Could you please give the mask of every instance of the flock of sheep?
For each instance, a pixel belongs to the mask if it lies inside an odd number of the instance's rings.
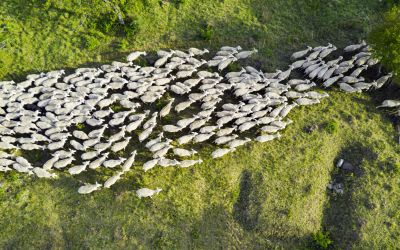
[[[290,111],[297,106],[317,104],[329,94],[312,91],[315,86],[329,87],[335,85],[345,92],[358,92],[373,88],[380,88],[390,78],[390,74],[368,83],[361,75],[379,62],[371,57],[370,48],[364,43],[347,46],[342,56],[327,60],[337,48],[330,44],[313,48],[309,47],[292,55],[293,62],[287,70],[265,73],[250,66],[231,72],[227,70],[232,63],[250,56],[258,51],[243,51],[241,47],[224,46],[210,60],[198,59],[207,55],[210,51],[191,48],[187,51],[174,50],[157,52],[158,57],[152,66],[140,66],[133,64],[141,57],[146,56],[146,52],[134,52],[128,55],[127,62],[116,62],[96,68],[77,68],[74,73],[67,74],[62,70],[30,75],[22,82],[6,81],[0,82],[0,171],[5,172],[14,170],[22,173],[33,174],[40,178],[56,178],[56,170],[75,175],[88,171],[97,171],[102,168],[115,169],[114,174],[103,183],[85,184],[78,189],[79,194],[87,194],[102,188],[109,188],[134,166],[139,167],[135,159],[139,150],[144,150],[148,158],[141,161],[140,167],[146,172],[155,167],[165,167],[172,166],[184,168],[191,167],[202,162],[193,148],[198,144],[210,143],[217,145],[210,157],[219,158],[252,141],[265,142],[281,137],[280,132],[293,121],[286,118]],[[28,161],[23,155],[28,155],[31,150],[43,152],[47,160],[42,164]],[[158,193],[162,190],[143,188],[136,191],[138,197],[148,197]],[[298,80],[291,78],[293,69],[301,72],[305,76]],[[217,67],[218,72],[209,70]]]

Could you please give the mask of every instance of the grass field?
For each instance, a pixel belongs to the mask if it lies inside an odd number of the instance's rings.
[[[335,249],[395,249],[400,243],[399,227],[400,223],[399,201],[400,151],[393,122],[386,113],[375,108],[385,95],[394,95],[399,87],[392,85],[377,92],[351,95],[329,90],[330,98],[315,106],[295,109],[288,118],[296,121],[284,131],[280,140],[265,144],[253,143],[217,161],[205,158],[205,162],[190,169],[158,168],[143,175],[138,165],[130,174],[111,189],[83,196],[75,191],[80,184],[76,179],[66,175],[56,180],[41,180],[17,174],[0,174],[0,247],[7,249],[49,249],[72,248],[115,249],[119,248],[208,249],[311,249],[316,247],[312,239],[316,232],[329,232]],[[384,2],[372,0],[338,0],[326,2],[313,0],[286,1],[272,0],[245,0],[198,1],[190,0],[160,1],[151,0],[89,1],[25,0],[2,0],[0,4],[0,79],[19,79],[28,73],[61,68],[69,68],[123,59],[127,52],[138,49],[152,51],[162,48],[187,48],[194,46],[216,49],[222,45],[240,45],[245,48],[256,48],[260,51],[254,58],[246,62],[267,71],[287,66],[290,53],[305,46],[333,43],[339,47],[364,39],[387,6]],[[162,187],[164,191],[154,198],[139,200],[133,191],[142,186]],[[356,166],[355,171],[345,173],[336,169],[333,165],[342,156]],[[344,195],[336,195],[327,191],[326,185],[334,179],[344,184]],[[124,26],[118,22],[118,12],[124,20]],[[203,156],[210,152],[209,147],[200,152]]]

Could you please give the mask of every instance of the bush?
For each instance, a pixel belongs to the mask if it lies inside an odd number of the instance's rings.
[[[79,130],[83,130],[85,127],[85,125],[81,123],[77,123],[76,126],[77,129]]]
[[[84,47],[90,50],[92,50],[99,46],[101,43],[96,37],[88,35],[86,35],[83,37],[84,41]]]
[[[329,235],[329,232],[324,232],[320,231],[314,234],[313,235],[313,241],[317,249],[326,249],[334,242],[330,239]]]
[[[139,27],[137,20],[133,18],[127,17],[124,25],[120,24],[118,25],[122,26],[122,28],[123,32],[126,37],[132,37],[136,34],[138,30],[138,25]]]
[[[125,39],[121,39],[118,43],[118,48],[124,51],[128,49],[129,47],[129,42]]]
[[[335,134],[338,130],[339,126],[337,122],[333,120],[328,122],[327,122],[324,128],[325,131],[330,134]]]
[[[206,41],[210,41],[213,35],[213,27],[211,25],[207,25],[207,26],[202,29],[201,29],[200,33],[200,37],[204,40]]]
[[[378,25],[370,34],[369,38],[369,42],[373,49],[376,57],[381,60],[382,64],[392,71],[398,76],[400,73],[400,6],[398,5],[393,7],[384,15],[382,24]]]
[[[124,109],[123,108],[122,106],[118,104],[115,104],[111,106],[111,108],[114,112],[118,112]]]

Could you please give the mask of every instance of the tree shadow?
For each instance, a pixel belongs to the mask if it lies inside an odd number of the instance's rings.
[[[354,191],[357,187],[356,180],[364,174],[364,170],[360,167],[363,161],[373,162],[377,159],[378,155],[370,149],[359,142],[355,142],[342,149],[335,160],[335,164],[339,159],[343,159],[353,165],[355,169],[348,171],[336,168],[332,171],[332,182],[337,183],[342,183],[344,187],[344,193],[341,195],[328,190],[329,193],[328,198],[327,205],[323,213],[322,227],[331,234],[334,244],[334,248],[343,249],[351,249],[353,244],[361,240],[360,235],[361,228],[364,222],[360,217],[355,214],[355,210],[357,206],[356,201],[357,197],[354,197]]]
[[[240,191],[239,196],[233,208],[233,216],[236,221],[246,230],[253,230],[257,226],[261,210],[261,201],[258,199],[261,198],[254,195],[257,191],[257,184],[252,174],[249,170],[244,170],[241,175],[240,186]]]

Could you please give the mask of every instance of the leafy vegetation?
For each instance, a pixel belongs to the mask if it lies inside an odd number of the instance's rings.
[[[370,41],[372,44],[376,55],[383,63],[387,68],[395,72],[397,75],[400,74],[400,20],[400,5],[394,5],[390,10],[385,13],[383,19],[384,21],[373,30],[370,35]]]
[[[329,232],[325,232],[319,231],[313,235],[313,240],[317,247],[321,249],[326,249],[333,243],[331,239],[329,237]]]
[[[393,137],[395,131],[389,118],[374,107],[385,97],[399,91],[396,86],[389,86],[373,95],[363,94],[346,95],[330,90],[331,97],[314,106],[297,108],[288,117],[295,122],[284,131],[280,140],[264,144],[252,143],[219,160],[209,160],[210,147],[201,148],[201,157],[206,162],[191,169],[156,168],[143,175],[140,164],[112,188],[84,196],[77,194],[77,188],[83,181],[92,182],[100,180],[103,175],[91,170],[79,180],[63,174],[56,180],[41,180],[34,177],[12,173],[0,175],[0,247],[8,249],[45,248],[94,248],[98,249],[133,248],[185,248],[208,249],[226,248],[299,249],[307,248],[322,228],[330,232],[331,246],[338,249],[393,249],[399,245],[400,198],[397,161],[400,149]],[[19,79],[27,73],[119,60],[131,50],[154,50],[165,48],[207,47],[212,51],[223,45],[240,45],[245,48],[256,48],[260,51],[253,59],[243,62],[259,67],[265,72],[287,66],[290,53],[309,45],[318,45],[331,42],[340,47],[363,39],[371,29],[371,23],[378,23],[386,4],[373,0],[300,1],[260,0],[245,1],[233,0],[216,1],[102,0],[81,1],[35,0],[24,1],[4,0],[0,2],[0,79]],[[133,191],[142,186],[164,188],[155,199],[138,199]],[[346,173],[334,168],[334,164],[340,156],[356,166],[356,171]],[[334,180],[343,183],[345,192],[342,196],[326,192],[326,185]],[[337,129],[325,129],[333,120]],[[327,243],[327,238],[320,235],[321,242]],[[205,30],[212,35],[201,36]],[[138,155],[138,163],[143,159],[143,155]],[[303,128],[316,127],[312,131]]]
[[[333,134],[337,132],[338,128],[338,123],[335,121],[330,121],[326,123],[324,128],[326,132],[331,133],[329,134]]]
[[[85,128],[85,124],[81,123],[77,123],[76,126],[77,129],[79,130],[83,130]]]
[[[213,27],[210,25],[206,25],[205,27],[201,29],[200,33],[200,37],[204,40],[206,41],[210,41],[212,37],[213,33]]]

